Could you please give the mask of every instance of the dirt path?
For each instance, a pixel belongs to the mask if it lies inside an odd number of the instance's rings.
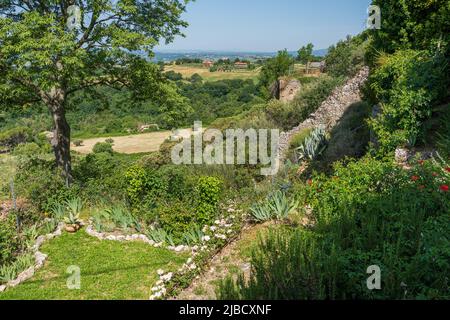
[[[103,142],[108,139],[113,139],[114,143],[113,148],[116,152],[129,154],[150,152],[154,152],[158,151],[161,144],[172,135],[172,131],[166,131],[162,132],[156,132],[133,135],[128,136],[95,138],[83,140],[83,144],[79,147],[72,145],[72,150],[76,151],[83,154],[87,154],[91,152],[96,143]],[[191,136],[193,130],[189,129],[183,129],[179,131],[179,136],[185,138]]]
[[[249,275],[251,266],[249,262],[251,249],[256,242],[259,233],[267,229],[268,223],[261,225],[249,225],[244,227],[239,238],[222,249],[211,261],[206,272],[196,278],[191,285],[191,286],[181,292],[176,298],[176,300],[216,300],[217,298],[215,290],[219,282],[230,274],[235,275],[238,273],[243,272],[245,276]]]

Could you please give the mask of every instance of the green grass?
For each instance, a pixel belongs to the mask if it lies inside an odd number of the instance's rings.
[[[174,253],[165,249],[151,247],[143,243],[135,242],[124,243],[109,241],[100,241],[88,235],[83,230],[75,234],[65,233],[61,236],[45,244],[41,251],[49,255],[44,267],[37,272],[33,278],[15,288],[9,289],[5,292],[0,294],[0,300],[129,300],[133,299],[142,300],[147,300],[151,294],[150,290],[158,279],[157,270],[174,271],[186,260],[187,256]],[[67,268],[72,265],[79,266],[81,271],[81,290],[69,290],[66,285],[67,280],[70,275],[66,273]]]

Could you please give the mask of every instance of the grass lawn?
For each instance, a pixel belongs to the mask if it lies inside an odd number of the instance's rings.
[[[41,251],[49,255],[44,267],[39,270],[33,278],[15,288],[9,289],[0,295],[0,300],[35,300],[128,300],[132,299],[147,300],[151,294],[150,290],[158,279],[157,270],[174,271],[186,261],[187,255],[177,254],[166,249],[154,248],[143,243],[135,242],[123,243],[111,241],[100,241],[88,235],[83,230],[75,234],[64,233],[61,237],[53,239],[42,246]],[[81,290],[68,290],[66,283],[69,276],[66,272],[67,268],[72,265],[79,266],[81,271]]]

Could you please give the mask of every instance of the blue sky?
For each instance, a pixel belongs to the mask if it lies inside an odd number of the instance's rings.
[[[183,50],[256,51],[275,51],[281,49],[296,50],[309,42],[313,43],[316,49],[324,49],[335,43],[349,34],[354,35],[364,30],[368,7],[372,0],[196,0],[195,2],[188,4],[187,11],[182,17],[190,24],[184,31],[186,38],[177,38],[172,44],[157,46],[158,51]]]

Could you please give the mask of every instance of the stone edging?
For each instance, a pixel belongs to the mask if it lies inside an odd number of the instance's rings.
[[[85,230],[87,234],[100,240],[116,241],[123,242],[135,242],[139,241],[150,245],[156,248],[162,247],[164,243],[157,243],[149,238],[145,235],[141,234],[123,235],[113,235],[96,231],[93,225],[89,224]],[[165,248],[172,251],[179,252],[190,251],[191,249],[189,246],[181,245],[179,246],[169,246]]]
[[[31,278],[35,273],[39,269],[43,266],[48,256],[45,254],[39,251],[39,249],[45,241],[50,240],[61,235],[64,227],[64,223],[59,223],[56,230],[52,233],[46,235],[42,235],[37,238],[35,244],[31,248],[34,253],[34,257],[35,261],[34,265],[23,271],[18,275],[16,279],[10,281],[5,284],[0,286],[0,292],[2,292],[9,288],[14,287],[27,280]]]

